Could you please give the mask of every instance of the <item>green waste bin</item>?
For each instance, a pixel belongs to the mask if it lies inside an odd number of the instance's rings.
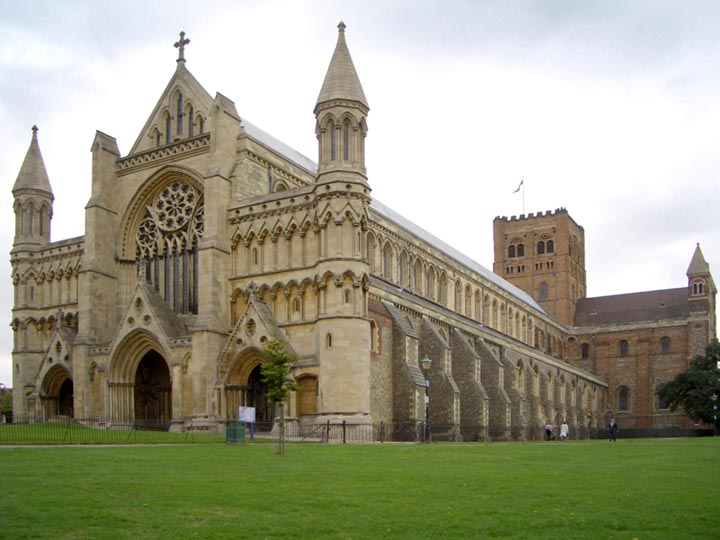
[[[226,420],[226,443],[243,443],[245,438],[245,423],[237,420]]]

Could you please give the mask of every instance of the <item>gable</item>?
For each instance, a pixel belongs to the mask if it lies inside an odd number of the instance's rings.
[[[170,80],[135,142],[128,155],[134,154],[176,142],[180,140],[194,137],[210,132],[210,115],[213,99],[188,70],[184,67],[184,63],[179,63],[176,71]]]

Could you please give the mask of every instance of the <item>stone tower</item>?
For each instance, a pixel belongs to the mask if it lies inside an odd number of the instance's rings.
[[[13,207],[16,218],[14,242],[11,252],[11,260],[15,300],[13,308],[13,330],[24,337],[24,347],[13,349],[13,388],[24,388],[32,383],[32,378],[37,372],[45,352],[47,338],[52,331],[55,319],[54,312],[59,307],[48,305],[54,298],[43,289],[49,273],[45,271],[43,252],[50,242],[50,227],[53,211],[54,198],[37,138],[38,127],[33,126],[31,142],[12,190],[14,201]],[[26,398],[19,390],[13,393],[13,410],[20,415],[26,412]]]
[[[691,357],[699,354],[703,354],[707,345],[716,334],[715,322],[716,318],[716,298],[717,290],[710,272],[709,266],[704,257],[699,243],[696,248],[686,274],[688,279],[688,301],[689,335],[690,340],[688,349]]]
[[[496,217],[493,222],[494,236],[494,272],[535,298],[548,313],[562,324],[573,326],[576,301],[586,296],[586,285],[584,229],[576,223],[563,207],[551,212],[508,217]]]
[[[369,272],[365,243],[370,193],[365,166],[365,137],[367,130],[366,120],[369,108],[345,40],[345,24],[340,21],[337,43],[314,109],[319,154],[315,192],[318,220],[324,232],[317,272],[319,276],[334,275],[334,283],[322,288],[323,306],[316,327],[321,380],[336,382],[330,386],[321,384],[319,413],[324,417],[335,417],[339,411],[353,423],[370,421],[370,327],[367,312],[367,295]]]

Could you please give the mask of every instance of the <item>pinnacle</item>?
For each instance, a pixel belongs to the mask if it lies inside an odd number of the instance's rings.
[[[345,40],[345,23],[341,21],[338,25],[339,30],[337,43],[317,101],[316,108],[323,103],[335,100],[345,100],[357,102],[367,109],[368,107],[367,101]]]

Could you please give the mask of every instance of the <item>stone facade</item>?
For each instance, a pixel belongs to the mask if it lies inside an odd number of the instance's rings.
[[[687,285],[681,288],[586,299],[583,229],[562,209],[508,218],[499,217],[494,220],[495,257],[494,270],[508,280],[535,297],[541,305],[567,327],[561,354],[569,363],[600,376],[608,385],[606,419],[614,415],[625,429],[635,429],[642,433],[663,429],[690,429],[695,426],[679,411],[671,412],[655,394],[658,386],[688,368],[693,357],[704,352],[706,346],[716,335],[715,285],[700,247],[696,247],[687,274]]]
[[[604,421],[611,368],[573,357],[585,333],[564,321],[572,312],[571,298],[585,296],[584,263],[568,253],[573,279],[559,282],[556,305],[532,298],[536,285],[518,287],[461,254],[373,198],[365,160],[368,105],[346,43],[343,23],[315,108],[318,164],[241,118],[232,101],[221,94],[209,95],[187,69],[182,36],[176,70],[127,156],[120,155],[115,139],[98,131],[92,144],[92,192],[86,208],[86,232],[80,239],[50,240],[53,194],[41,155],[36,129],[13,191],[17,221],[11,260],[14,286],[13,404],[16,418],[62,415],[141,427],[180,430],[219,424],[238,415],[238,406],[255,406],[259,424],[273,422],[260,374],[265,340],[281,336],[298,357],[291,371],[300,388],[286,405],[287,416],[302,427],[344,422],[351,439],[382,423],[385,436],[404,441],[422,439],[428,409],[434,438],[457,440],[537,439],[542,424],[567,420],[576,436],[587,437]],[[715,328],[687,337],[701,344]],[[585,253],[581,227],[570,229]],[[425,374],[420,361],[426,356],[433,361]],[[563,224],[575,223],[562,211]],[[697,310],[698,325],[708,318]]]

